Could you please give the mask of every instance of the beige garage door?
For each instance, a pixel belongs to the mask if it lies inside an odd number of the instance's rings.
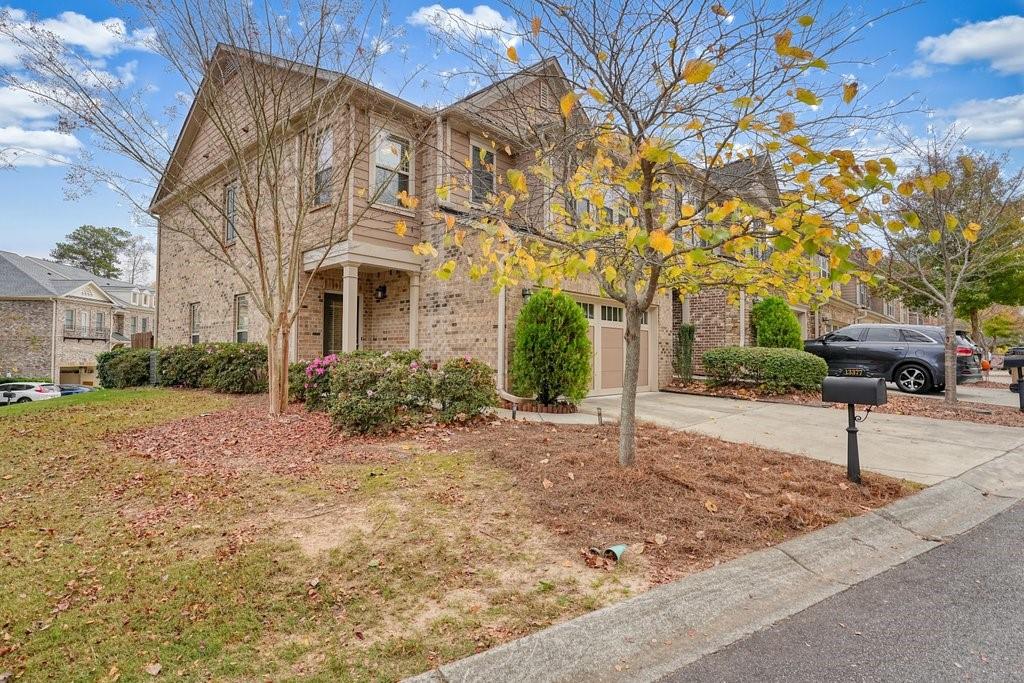
[[[615,302],[599,299],[577,298],[590,324],[589,336],[592,346],[592,370],[591,395],[613,394],[622,392],[625,352],[624,329],[624,308]],[[644,319],[641,330],[640,364],[638,382],[640,390],[650,390],[650,365],[651,331],[648,323],[653,309]]]

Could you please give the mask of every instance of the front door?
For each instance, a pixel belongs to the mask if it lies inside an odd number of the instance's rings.
[[[324,296],[323,321],[323,356],[342,352],[343,338],[343,298],[341,294],[327,292]]]

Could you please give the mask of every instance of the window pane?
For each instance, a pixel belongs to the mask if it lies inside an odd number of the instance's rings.
[[[931,343],[932,341],[929,337],[915,330],[903,329],[902,334],[905,341],[917,343]]]
[[[378,147],[377,161],[377,165],[385,167],[389,169],[401,171],[408,174],[409,168],[409,142],[396,136],[388,136],[383,139]]]
[[[236,239],[236,224],[237,186],[233,183],[225,187],[224,201],[225,223],[225,241],[230,241]],[[148,305],[148,296],[144,294],[143,299],[144,305]]]
[[[866,341],[871,342],[893,342],[902,340],[898,328],[879,328],[873,327],[867,329]]]
[[[65,320],[64,318],[66,328],[73,328],[75,324],[75,314],[74,310],[66,310],[65,313]]]
[[[484,202],[488,194],[492,193],[494,188],[494,152],[473,145],[472,150],[472,201],[478,203]]]

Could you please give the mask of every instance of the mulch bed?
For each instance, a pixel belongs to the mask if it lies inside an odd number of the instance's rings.
[[[552,414],[569,414],[577,412],[577,405],[569,403],[558,403],[550,405],[543,404],[532,401],[518,403],[517,407],[517,411],[522,412],[528,412]],[[508,410],[513,410],[513,404],[509,401],[501,400],[501,407]]]
[[[996,389],[1003,391],[1009,392],[1009,384],[987,380],[973,382],[966,386],[981,388]]]
[[[1015,408],[961,400],[955,408],[948,407],[940,400],[905,394],[894,391],[887,391],[887,404],[872,408],[872,412],[883,414],[905,415],[944,420],[953,420],[1013,427],[1024,427],[1024,414]],[[758,401],[767,401],[847,410],[845,405],[822,403],[819,392],[793,392],[782,394],[773,394],[761,391],[752,386],[711,386],[697,382],[684,385],[674,385],[667,390],[682,393]],[[968,386],[982,386],[984,383],[972,383]],[[1004,391],[1007,385],[999,385]]]
[[[912,484],[868,472],[860,486],[847,482],[844,469],[822,461],[644,424],[638,428],[636,465],[625,469],[617,464],[617,429],[613,426],[558,426],[497,421],[477,429],[454,433],[446,446],[483,454],[492,463],[514,475],[517,487],[536,521],[581,549],[627,543],[633,555],[643,554],[656,582],[667,581],[884,505],[915,490]]]
[[[185,469],[191,482],[170,505],[200,506],[203,493],[198,483],[214,480],[224,485],[210,491],[230,496],[231,484],[247,472],[259,471],[312,477],[326,463],[387,463],[414,456],[409,442],[428,452],[468,452],[511,474],[515,491],[534,522],[554,531],[585,556],[587,547],[628,543],[627,558],[640,556],[652,582],[663,582],[884,505],[915,490],[912,484],[866,472],[863,486],[847,483],[843,468],[812,459],[643,424],[638,429],[637,465],[624,469],[617,464],[617,427],[567,426],[489,419],[452,427],[425,425],[388,437],[350,437],[333,430],[326,415],[306,412],[301,406],[292,406],[281,419],[270,418],[261,399],[239,399],[228,409],[111,437],[127,453],[168,462]],[[132,521],[144,535],[166,514],[162,505]]]

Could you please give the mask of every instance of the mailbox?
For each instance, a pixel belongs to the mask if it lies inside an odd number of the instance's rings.
[[[1005,355],[1003,363],[1003,368],[1009,371],[1011,382],[1010,387],[1010,391],[1018,394],[1019,400],[1020,411],[1024,413],[1024,347],[1014,347]]]
[[[880,378],[846,377],[827,377],[823,380],[822,389],[822,401],[827,402],[874,406],[882,405],[887,403],[887,390],[885,380]]]

